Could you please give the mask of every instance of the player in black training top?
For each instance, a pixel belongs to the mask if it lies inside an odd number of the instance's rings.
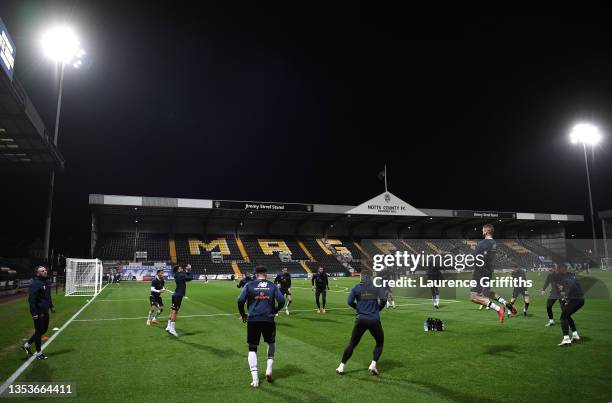
[[[237,285],[237,288],[243,288],[248,282],[252,281],[255,277],[255,275],[252,276],[247,273],[239,282]]]
[[[282,295],[286,296],[287,304],[285,305],[285,309],[286,315],[290,315],[288,307],[292,304],[291,287],[291,276],[288,272],[288,268],[283,268],[281,273],[276,276],[274,282],[279,288]]]
[[[186,295],[186,282],[194,280],[191,273],[191,265],[187,263],[185,269],[179,265],[172,268],[175,284],[175,289],[172,295],[172,299],[171,312],[169,316],[166,331],[176,337],[179,337],[175,329],[176,316],[181,306],[183,297]]]
[[[441,271],[439,267],[435,266],[431,266],[428,270],[428,279],[434,281],[443,280],[443,276]],[[440,299],[440,292],[438,287],[434,286],[431,288],[433,305],[435,309],[439,309]]]
[[[24,343],[22,347],[28,356],[32,355],[30,348],[33,342],[36,348],[36,360],[46,360],[47,358],[42,352],[41,348],[42,340],[42,336],[47,332],[49,324],[49,310],[54,313],[55,311],[52,301],[50,288],[47,283],[47,269],[42,266],[38,266],[35,271],[35,276],[32,280],[30,285],[28,298],[30,314],[34,323],[34,333],[29,340]]]
[[[514,287],[513,290],[512,297],[510,301],[511,305],[515,303],[519,295],[523,297],[524,303],[523,313],[525,317],[528,315],[529,301],[529,295],[527,287]],[[513,280],[517,281],[521,279],[526,281],[527,279],[525,270],[521,268],[517,268],[511,272]],[[510,312],[508,312],[508,316],[510,316]]]
[[[146,325],[150,327],[151,323],[158,324],[159,322],[157,319],[160,313],[162,313],[164,308],[162,298],[160,294],[166,291],[165,286],[164,273],[164,269],[158,269],[154,278],[151,283],[150,294],[149,301],[150,299],[150,308]]]
[[[545,327],[549,327],[554,325],[554,319],[552,307],[558,299],[562,309],[564,301],[560,299],[559,293],[556,285],[555,284],[556,278],[555,273],[556,275],[559,265],[554,263],[552,270],[547,276],[543,285],[541,293],[544,296],[546,292],[546,288],[550,285],[551,289],[550,293],[547,299],[547,303],[546,307],[548,318],[549,319],[545,326]]]
[[[361,281],[351,289],[347,300],[348,305],[356,310],[356,320],[349,343],[345,349],[340,363],[336,371],[337,374],[342,375],[344,374],[345,365],[352,355],[355,347],[358,345],[363,335],[367,330],[375,340],[375,344],[372,361],[368,369],[374,376],[379,374],[377,363],[382,353],[384,345],[384,333],[380,319],[380,312],[385,306],[387,302],[385,298],[384,291],[379,287],[374,286],[372,279],[372,273],[367,270],[361,271]]]
[[[558,268],[554,276],[555,278],[554,284],[557,288],[559,295],[564,303],[562,306],[561,323],[563,335],[563,339],[558,345],[562,347],[567,347],[572,343],[580,340],[572,315],[578,311],[585,303],[583,290],[573,273],[567,272],[567,266],[563,265]],[[570,340],[569,331],[570,327],[573,333]]]
[[[324,267],[319,267],[317,273],[313,274],[312,279],[312,285],[315,291],[315,296],[317,308],[317,313],[326,313],[326,291],[329,289],[328,276],[324,271]],[[322,294],[322,306],[321,308],[320,297]]]
[[[473,278],[477,282],[476,286],[471,289],[470,297],[472,302],[484,306],[494,309],[498,313],[500,324],[503,324],[505,317],[505,311],[504,306],[499,306],[491,300],[496,300],[511,310],[512,314],[516,314],[516,308],[489,287],[486,287],[486,282],[492,280],[494,272],[494,266],[496,254],[496,243],[493,238],[494,228],[492,224],[487,224],[482,227],[483,240],[479,241],[476,247],[475,254],[483,257],[484,263],[481,267],[475,266]]]

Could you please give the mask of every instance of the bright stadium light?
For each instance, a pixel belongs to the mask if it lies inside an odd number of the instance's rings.
[[[598,254],[596,236],[594,217],[594,213],[590,180],[590,175],[586,148],[588,144],[594,151],[594,146],[598,144],[602,139],[602,135],[597,126],[589,123],[582,122],[574,125],[570,133],[570,140],[572,144],[576,144],[581,143],[583,147],[583,151],[585,163],[587,182],[588,195],[589,199],[591,220],[591,225],[595,258],[597,258]]]
[[[85,54],[80,47],[80,43],[78,38],[73,30],[66,26],[58,26],[51,29],[44,34],[42,38],[42,46],[44,54],[50,59],[59,63],[70,63]]]
[[[82,64],[82,58],[86,52],[81,48],[79,39],[73,30],[69,26],[60,25],[50,29],[43,34],[41,42],[43,53],[49,59],[54,61],[59,70],[59,78],[57,102],[56,115],[53,140],[53,144],[57,147],[57,145],[62,99],[64,75],[66,65],[70,64],[74,69],[79,69]],[[51,225],[53,198],[55,177],[55,171],[51,169],[50,176],[50,187],[48,203],[48,211],[45,229],[44,252],[45,259],[49,259],[49,250],[51,231]]]
[[[570,133],[570,139],[571,143],[575,144],[580,143],[593,146],[597,144],[602,140],[602,136],[597,126],[587,123],[579,123],[575,125]]]

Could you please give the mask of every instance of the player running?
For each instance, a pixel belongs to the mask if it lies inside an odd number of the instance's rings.
[[[166,292],[165,286],[164,273],[164,269],[158,269],[154,278],[151,283],[150,294],[149,301],[150,299],[150,308],[146,325],[150,327],[151,323],[157,324],[160,322],[157,319],[159,315],[163,312],[164,308],[163,301],[160,293]]]
[[[172,270],[173,272],[175,283],[175,289],[172,295],[172,304],[167,326],[165,330],[173,336],[178,337],[178,335],[175,329],[175,325],[177,314],[181,306],[183,298],[186,294],[186,282],[194,280],[191,271],[191,265],[187,264],[185,270],[181,265],[174,266]]]
[[[387,280],[383,289],[384,291],[387,302],[386,305],[387,308],[391,307],[395,309],[396,305],[395,300],[393,296],[393,291],[389,284],[388,280],[394,279],[394,269],[388,268],[380,272],[380,274],[383,280]]]
[[[476,247],[475,255],[483,255],[484,264],[480,267],[476,266],[473,275],[473,279],[477,281],[477,285],[471,289],[470,297],[472,302],[484,306],[492,308],[498,313],[500,324],[503,324],[505,317],[505,310],[504,305],[511,310],[512,314],[516,314],[516,309],[511,303],[507,302],[498,294],[488,287],[484,287],[482,283],[483,279],[491,279],[494,272],[494,265],[496,254],[496,243],[493,238],[494,228],[492,224],[487,224],[482,227],[483,240],[479,241]],[[492,299],[497,301],[503,306],[499,306],[490,300]]]
[[[324,267],[319,267],[317,273],[313,274],[311,282],[314,290],[315,290],[315,294],[317,309],[317,313],[326,313],[326,291],[329,290],[329,286],[328,275],[324,271]],[[322,296],[322,306],[321,308],[320,299],[321,294]]]
[[[383,291],[380,287],[375,287],[372,281],[372,274],[368,271],[361,271],[361,282],[354,286],[348,296],[348,305],[356,310],[356,320],[349,343],[345,349],[340,364],[336,370],[336,374],[343,375],[345,365],[352,355],[354,349],[359,343],[366,330],[368,330],[374,339],[376,344],[373,351],[373,358],[368,370],[374,375],[378,375],[377,363],[382,353],[384,345],[384,332],[381,324],[379,312],[385,307],[386,302]]]
[[[516,301],[519,295],[523,298],[524,302],[524,306],[523,311],[524,316],[528,316],[529,303],[530,303],[529,295],[527,287],[514,287],[512,295],[510,302],[513,306]],[[511,274],[513,279],[516,281],[523,280],[527,280],[526,274],[525,270],[521,268],[516,268],[518,269],[513,270]],[[508,311],[508,317],[510,314]]]
[[[277,286],[271,282],[267,280],[267,269],[263,266],[255,267],[256,279],[245,285],[237,301],[241,319],[247,323],[247,342],[249,347],[248,361],[252,377],[251,387],[259,387],[257,360],[257,350],[261,335],[268,346],[267,351],[267,366],[265,375],[267,382],[272,382],[272,370],[274,361],[276,328],[274,318],[278,311],[282,309],[285,302],[284,298]],[[244,306],[247,302],[248,316],[245,312]]]
[[[579,283],[576,278],[572,273],[568,272],[566,266],[562,265],[557,270],[555,277],[555,284],[562,301],[563,301],[561,317],[561,323],[563,335],[563,340],[557,345],[563,347],[568,347],[572,343],[580,340],[572,315],[578,311],[584,304],[584,293]],[[570,340],[569,331],[570,327],[572,331],[572,335]]]
[[[288,309],[292,302],[291,289],[291,276],[288,272],[288,268],[283,268],[281,273],[277,275],[274,281],[275,285],[279,286],[281,294],[286,297],[287,303],[285,307],[286,316],[290,314],[289,309]]]

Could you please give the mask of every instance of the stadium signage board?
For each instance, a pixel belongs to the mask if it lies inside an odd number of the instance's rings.
[[[15,61],[15,55],[16,51],[15,46],[1,18],[0,20],[0,63],[2,66],[10,81],[12,81]]]
[[[506,212],[479,211],[464,210],[453,210],[453,217],[478,218],[486,218],[509,219],[516,219],[516,213]]]
[[[345,214],[383,215],[410,216],[426,216],[426,214],[407,203],[389,192],[385,192],[345,212]]]
[[[260,202],[256,201],[229,201],[215,200],[213,203],[213,208],[222,209],[242,210],[259,211],[281,211],[304,212],[313,212],[313,205],[309,204],[283,203]]]

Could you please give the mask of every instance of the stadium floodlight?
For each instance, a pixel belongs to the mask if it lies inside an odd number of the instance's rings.
[[[81,58],[85,55],[85,51],[81,48],[79,39],[74,31],[69,26],[60,25],[50,29],[43,34],[41,42],[43,52],[46,57],[55,62],[60,71],[59,80],[53,144],[57,147],[59,123],[61,107],[65,66],[70,63],[76,69],[80,68],[82,63]],[[55,170],[50,170],[50,188],[48,202],[48,211],[45,229],[44,252],[45,259],[49,259],[49,250],[51,227],[52,208],[55,177]]]
[[[56,26],[45,32],[42,38],[42,45],[45,56],[54,61],[61,63],[69,63],[73,61],[84,54],[84,53],[80,47],[80,42],[74,31],[70,27],[64,26]]]
[[[581,143],[585,145],[589,145],[593,146],[597,144],[602,140],[602,136],[597,126],[593,125],[589,123],[579,123],[575,125],[570,133],[570,140],[572,144]]]
[[[587,182],[588,194],[590,206],[591,223],[593,240],[593,249],[596,259],[598,254],[595,228],[594,213],[590,180],[590,176],[586,148],[587,144],[593,147],[599,143],[602,139],[602,135],[597,126],[590,123],[581,122],[574,125],[570,133],[570,140],[572,144],[582,143],[583,149],[585,163]]]

